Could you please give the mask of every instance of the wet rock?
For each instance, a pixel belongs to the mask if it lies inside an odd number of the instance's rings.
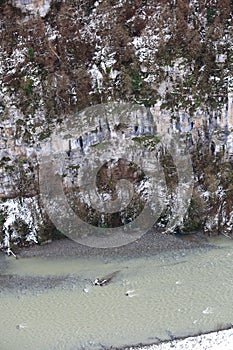
[[[95,285],[103,286],[109,284],[112,280],[120,271],[118,271],[120,270],[116,271],[105,276],[101,278],[96,278],[94,282],[94,286]]]

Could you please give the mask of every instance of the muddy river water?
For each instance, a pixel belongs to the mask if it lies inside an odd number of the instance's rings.
[[[213,248],[207,247],[160,253],[150,257],[107,259],[92,257],[87,259],[75,257],[30,257],[17,259],[5,257],[1,259],[0,275],[11,279],[18,278],[16,287],[1,289],[0,298],[0,350],[7,350],[44,350],[101,349],[131,345],[155,343],[162,340],[204,332],[227,326],[233,322],[233,241],[224,237],[212,240]],[[117,270],[120,271],[108,285],[102,287],[93,285],[94,279]],[[52,283],[44,284],[49,278]],[[22,280],[23,288],[18,282]]]

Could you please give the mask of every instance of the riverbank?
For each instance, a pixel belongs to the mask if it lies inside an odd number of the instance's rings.
[[[205,334],[200,335],[193,337],[189,337],[184,339],[180,339],[162,343],[160,344],[155,344],[148,346],[136,347],[138,348],[132,347],[126,349],[129,350],[175,350],[219,350],[221,347],[221,350],[232,350],[233,344],[233,330],[231,327],[230,329],[222,330]]]
[[[175,251],[185,249],[202,248],[207,246],[211,247],[210,241],[203,235],[199,233],[184,235],[174,235],[168,234],[151,229],[150,231],[137,240],[129,244],[120,247],[108,248],[95,248],[82,245],[67,238],[52,241],[47,244],[39,245],[35,245],[29,248],[25,247],[16,249],[18,257],[79,257],[84,258],[95,257],[120,259],[123,258],[135,258],[145,256],[152,256],[167,251]]]

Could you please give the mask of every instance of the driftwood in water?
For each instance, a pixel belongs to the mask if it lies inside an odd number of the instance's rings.
[[[13,255],[17,260],[17,257],[15,253],[9,248],[8,247],[6,252],[8,256]]]
[[[18,259],[17,255],[9,248],[11,247],[3,247],[5,248],[0,248],[0,250],[7,254],[8,256],[12,256],[11,255],[15,257],[17,259]]]
[[[115,271],[101,278],[96,278],[94,282],[95,285],[103,286],[106,285],[111,282],[111,281],[120,271],[121,270],[116,270],[118,271]]]

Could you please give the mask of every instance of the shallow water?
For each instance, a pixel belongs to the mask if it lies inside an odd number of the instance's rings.
[[[16,274],[25,278],[32,276],[36,277],[63,276],[69,278],[55,288],[32,287],[19,292],[17,288],[11,291],[3,291],[0,295],[0,350],[27,349],[41,350],[62,349],[102,349],[106,347],[142,343],[153,343],[160,339],[169,339],[174,336],[183,336],[213,330],[233,322],[233,295],[232,291],[233,283],[233,242],[225,237],[212,241],[216,247],[212,249],[206,248],[166,253],[161,253],[153,257],[106,261],[95,258],[86,259],[72,258],[22,258],[18,260],[7,258],[7,264],[1,264],[0,274]],[[121,270],[109,285],[102,287],[93,285],[92,281],[97,277],[101,277],[116,270]],[[132,297],[124,295],[130,289]]]

